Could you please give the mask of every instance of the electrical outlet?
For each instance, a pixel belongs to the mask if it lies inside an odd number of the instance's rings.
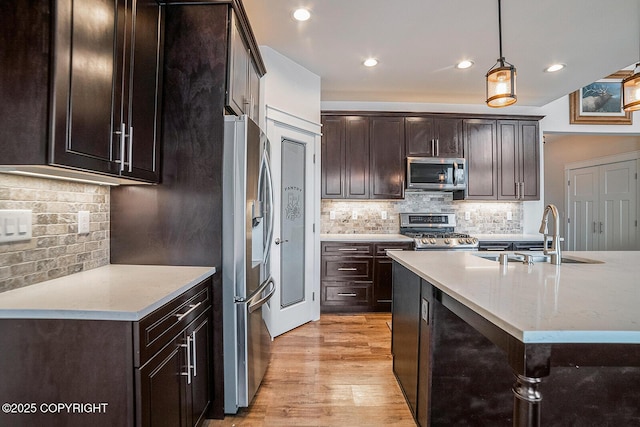
[[[464,214],[464,216],[465,220],[469,220],[471,219],[471,215],[469,211],[465,211]]]
[[[512,213],[513,212],[509,211],[507,213],[507,220],[510,221],[513,219]]]
[[[330,220],[335,220],[336,218],[336,212],[334,211],[330,211]]]
[[[353,220],[357,220],[358,219],[358,215],[357,211],[353,210],[355,211],[352,211],[352,215],[351,217]]]
[[[388,218],[387,211],[383,211],[385,210],[381,211],[381,219],[383,220],[387,220]]]
[[[90,212],[88,211],[78,211],[78,229],[77,233],[80,234],[88,234],[90,231]]]

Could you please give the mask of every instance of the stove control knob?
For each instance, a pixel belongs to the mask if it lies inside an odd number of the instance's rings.
[[[472,243],[472,239],[468,238],[465,240],[467,244],[471,244]]]
[[[436,240],[435,238],[431,238],[430,241],[431,244],[436,244]]]
[[[451,239],[447,238],[445,238],[444,241],[444,243],[448,245],[451,244]]]
[[[476,238],[472,238],[472,242],[473,244],[477,244],[478,243],[478,239]]]
[[[428,243],[428,239],[424,238],[422,238],[421,241],[423,244],[427,244]]]

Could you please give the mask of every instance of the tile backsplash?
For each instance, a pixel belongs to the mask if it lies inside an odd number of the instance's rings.
[[[32,209],[32,240],[23,242],[0,243],[0,292],[28,285],[109,264],[109,217],[110,189],[106,186],[44,179],[4,174],[0,174],[0,209]],[[86,234],[77,234],[77,213],[82,210],[90,211],[90,232]]]
[[[322,200],[321,209],[321,233],[336,233],[343,234],[356,233],[385,234],[399,232],[399,213],[412,212],[427,212],[431,213],[452,212],[456,214],[456,232],[475,234],[515,234],[522,233],[523,208],[521,202],[489,202],[453,201],[451,193],[406,192],[404,200],[383,200],[379,201],[371,200]],[[336,219],[331,219],[332,212]],[[388,217],[383,220],[383,213]],[[357,219],[353,219],[354,211]]]

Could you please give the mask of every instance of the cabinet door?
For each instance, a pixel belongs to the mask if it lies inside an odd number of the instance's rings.
[[[365,199],[369,198],[369,119],[365,117],[350,116],[345,118],[345,148],[346,152],[345,159],[346,168],[345,185],[345,198]]]
[[[50,163],[117,175],[119,166],[113,161],[119,153],[113,151],[120,138],[112,133],[112,121],[120,123],[120,113],[124,51],[126,9],[124,0],[99,0],[83,1],[61,0],[55,3],[55,38],[53,112],[53,130]],[[94,11],[100,10],[99,17]]]
[[[463,120],[455,118],[436,118],[434,121],[435,147],[436,149],[435,156],[440,157],[451,157],[455,158],[459,157],[463,157],[463,138],[462,134]]]
[[[249,94],[250,108],[248,113],[249,117],[259,124],[260,122],[259,110],[260,102],[260,76],[253,61],[249,61]]]
[[[403,199],[404,189],[404,117],[371,117],[370,122],[370,141],[369,145],[370,155],[370,199]]]
[[[538,121],[519,121],[519,136],[520,142],[519,147],[521,163],[520,179],[522,183],[521,188],[521,199],[526,200],[540,200],[540,168],[539,135]]]
[[[344,118],[332,116],[322,116],[322,123],[321,154],[321,176],[322,198],[344,198],[344,180],[346,175],[345,166],[345,126]]]
[[[126,163],[121,175],[123,175],[155,182],[159,181],[159,152],[160,124],[159,120],[161,96],[162,62],[163,7],[159,6],[155,0],[138,0],[136,4],[136,11],[133,17],[133,30],[132,45],[127,56],[129,67],[129,79],[128,93],[123,100],[123,110],[129,114],[125,121],[128,125],[125,157]],[[119,152],[119,148],[114,151]]]
[[[236,16],[234,14],[231,20],[230,39],[230,47],[228,73],[228,81],[227,104],[236,115],[240,115],[248,112],[247,109],[249,102],[246,98],[249,92],[248,69],[250,61],[250,54],[245,44],[241,34],[240,25]]]
[[[187,409],[190,419],[189,426],[197,426],[205,417],[205,412],[208,407],[210,400],[210,374],[209,376],[211,362],[210,353],[211,332],[209,318],[209,312],[206,312],[187,329],[187,333],[191,338],[190,342],[192,346],[191,354],[192,374],[189,397],[190,404]]]
[[[405,145],[406,154],[408,157],[415,156],[425,156],[429,157],[434,156],[435,147],[434,136],[434,125],[432,117],[406,117],[405,122],[405,128],[406,132]]]
[[[390,258],[384,257],[386,258],[378,258],[374,260],[374,288],[373,293],[374,309],[377,311],[391,311],[392,293],[392,266],[393,262]]]
[[[518,121],[512,120],[498,120],[497,127],[498,179],[498,199],[502,199],[515,200],[519,198],[520,192],[520,173],[519,140]]]
[[[496,144],[496,120],[472,119],[464,120],[465,140],[465,149],[468,173],[468,191],[467,198],[480,200],[497,199],[497,167]]]
[[[185,334],[181,334],[175,340],[160,351],[145,365],[137,371],[137,381],[140,386],[140,403],[139,416],[143,427],[152,427],[164,426],[169,427],[184,426],[187,418],[186,409],[186,389],[183,384],[187,378],[181,374],[186,371],[186,350],[180,345],[185,344]]]

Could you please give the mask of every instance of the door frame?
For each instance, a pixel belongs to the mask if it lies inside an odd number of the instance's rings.
[[[271,149],[274,195],[277,194],[275,206],[281,206],[280,184],[281,180],[280,172],[281,164],[281,139],[287,139],[301,143],[301,138],[313,141],[307,143],[307,156],[311,156],[313,183],[307,190],[312,201],[307,206],[307,223],[305,227],[306,249],[313,262],[306,267],[311,269],[311,281],[308,285],[314,296],[312,303],[312,309],[308,316],[310,321],[320,320],[320,222],[321,200],[321,169],[320,160],[321,138],[321,125],[299,117],[271,106],[266,105],[266,133],[271,145]],[[275,328],[270,319],[265,319],[273,338],[287,331]],[[272,251],[271,262],[273,262],[271,269],[273,272],[275,264],[281,262],[279,253],[275,256],[276,245],[272,241]],[[279,231],[281,220],[280,212],[276,211],[275,221]],[[265,310],[265,316],[271,316],[271,312],[268,306]],[[274,302],[277,295],[279,301],[279,291],[274,296]],[[278,277],[280,268],[278,264]],[[278,236],[274,232],[274,238]]]
[[[576,169],[599,166],[611,163],[615,163],[635,160],[637,163],[637,171],[640,171],[640,151],[630,151],[632,152],[621,153],[568,163],[564,165],[564,182],[568,183],[571,170]],[[570,189],[569,185],[564,185],[564,212],[569,212],[570,200]],[[636,188],[636,215],[640,214],[640,185],[636,179],[637,183]],[[571,228],[565,219],[562,228],[566,237],[567,235],[567,241],[571,241],[570,230]],[[636,246],[640,245],[640,223],[636,228]]]

